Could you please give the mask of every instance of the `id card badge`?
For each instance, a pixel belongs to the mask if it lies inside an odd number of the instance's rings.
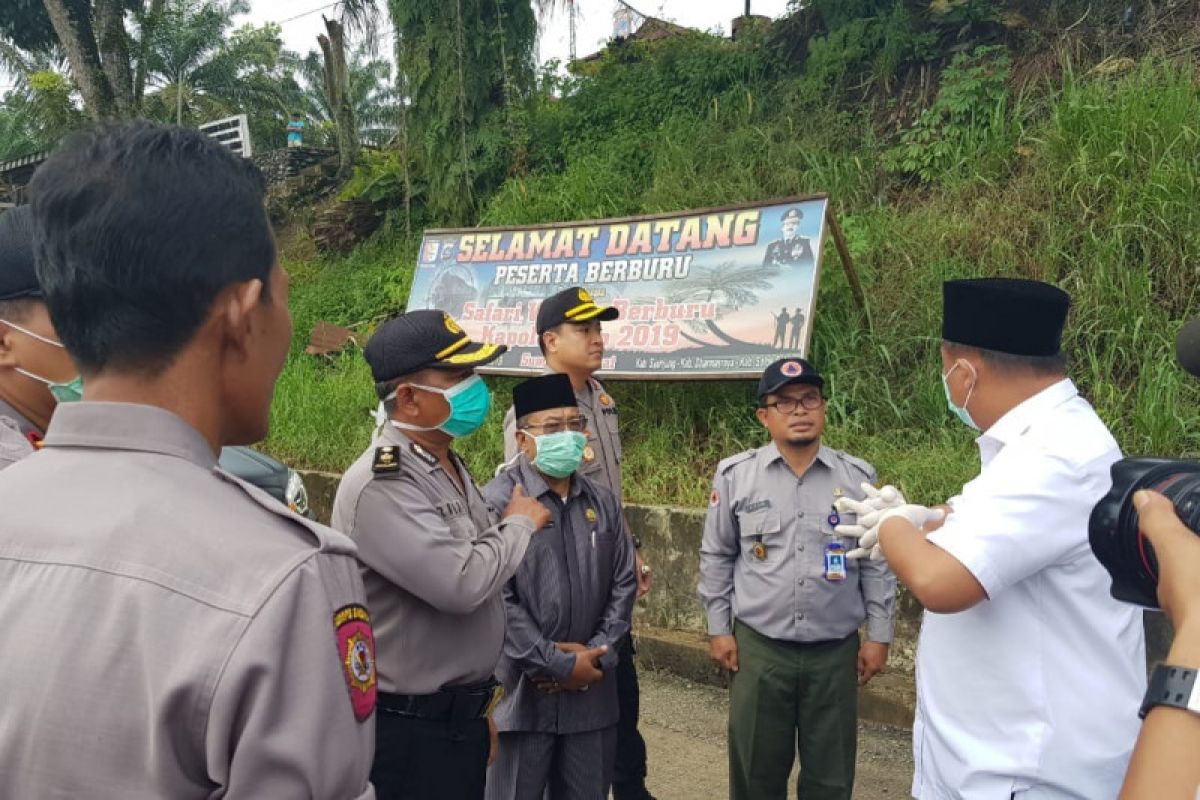
[[[834,542],[826,545],[824,555],[824,573],[826,580],[833,582],[840,582],[846,580],[847,575],[845,559],[846,549],[840,542]]]

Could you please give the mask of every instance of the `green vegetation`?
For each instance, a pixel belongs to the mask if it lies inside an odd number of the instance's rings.
[[[977,466],[971,435],[945,408],[936,353],[943,279],[976,275],[1019,275],[1052,281],[1072,292],[1075,303],[1068,334],[1074,376],[1129,453],[1200,454],[1200,391],[1173,365],[1173,334],[1182,320],[1195,313],[1200,260],[1200,100],[1192,64],[1148,55],[1120,74],[1088,74],[1057,63],[1018,85],[1012,76],[1037,60],[989,47],[968,48],[945,65],[939,86],[920,107],[896,109],[908,63],[940,45],[929,31],[905,39],[881,67],[878,30],[849,15],[847,25],[810,38],[801,60],[775,30],[736,45],[705,36],[613,47],[594,73],[560,85],[543,77],[530,105],[528,172],[511,176],[483,205],[483,224],[542,222],[683,209],[828,190],[869,297],[870,326],[851,300],[844,272],[831,254],[824,266],[811,356],[831,380],[827,442],[874,461],[882,476],[923,502],[945,499]],[[277,394],[269,450],[298,465],[340,471],[367,445],[375,398],[359,352],[319,360],[302,354],[309,330],[318,319],[369,331],[374,322],[403,308],[417,248],[398,223],[346,259],[289,258],[298,339]],[[703,505],[716,461],[764,439],[752,415],[752,383],[638,383],[611,384],[622,413],[627,494],[635,502]],[[459,445],[478,477],[484,479],[501,459],[500,422],[511,381],[497,380],[494,415],[487,428]],[[866,102],[856,76],[860,69],[881,79]],[[986,3],[950,2],[945,14],[970,14]]]

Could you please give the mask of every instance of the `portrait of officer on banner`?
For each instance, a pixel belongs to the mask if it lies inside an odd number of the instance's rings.
[[[803,213],[798,207],[790,207],[781,216],[782,238],[768,243],[763,263],[764,268],[783,269],[801,264],[812,264],[815,259],[810,238],[799,235],[800,222],[803,218]]]

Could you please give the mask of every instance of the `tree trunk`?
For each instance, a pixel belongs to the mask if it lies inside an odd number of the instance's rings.
[[[118,113],[125,118],[135,114],[132,68],[127,35],[124,25],[124,9],[121,0],[95,0],[95,22],[101,65],[110,85]]]
[[[183,123],[183,93],[184,85],[182,75],[175,81],[176,99],[176,125],[182,127]]]
[[[412,193],[411,168],[411,152],[409,146],[409,130],[407,110],[408,95],[407,74],[404,70],[402,56],[402,49],[403,43],[399,32],[397,30],[395,44],[395,62],[397,66],[397,89],[399,97],[400,115],[400,144],[404,168],[404,177],[405,195],[404,199],[405,231],[406,236],[410,236],[412,232],[411,215]]]
[[[80,91],[86,112],[94,121],[117,117],[117,109],[111,86],[101,66],[96,42],[90,20],[86,15],[76,16],[69,11],[64,0],[44,0],[44,4],[55,33],[67,56],[74,80]]]
[[[349,77],[346,56],[344,28],[340,22],[323,18],[328,35],[318,35],[318,41],[324,55],[324,81],[327,96],[334,114],[337,131],[337,140],[339,155],[339,178],[348,179],[352,172],[360,148],[350,93]]]

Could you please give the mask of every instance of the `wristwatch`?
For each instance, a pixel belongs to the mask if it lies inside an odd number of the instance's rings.
[[[1150,710],[1157,706],[1166,706],[1180,708],[1200,715],[1200,692],[1197,688],[1197,670],[1193,668],[1159,664],[1155,668],[1151,675],[1146,693],[1139,711],[1139,717],[1144,719]]]

